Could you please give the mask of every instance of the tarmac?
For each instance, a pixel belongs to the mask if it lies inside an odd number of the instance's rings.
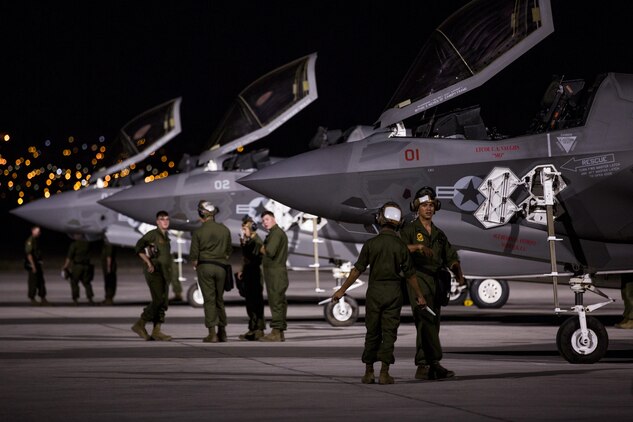
[[[365,368],[360,359],[364,343],[363,306],[360,319],[350,327],[332,327],[323,319],[323,308],[315,303],[330,294],[334,279],[326,272],[321,272],[321,285],[328,291],[316,294],[313,273],[290,272],[288,327],[284,344],[240,341],[238,336],[246,331],[247,320],[243,302],[235,290],[227,293],[228,343],[206,344],[202,310],[183,304],[170,304],[163,330],[174,337],[172,342],[143,341],[129,329],[150,297],[139,267],[131,266],[119,269],[119,284],[114,306],[89,306],[82,295],[80,306],[71,306],[69,285],[53,270],[46,272],[48,299],[54,306],[34,307],[27,304],[25,271],[0,271],[0,421],[219,420],[223,421],[410,420],[526,421],[563,419],[629,421],[633,412],[633,331],[613,328],[623,310],[618,289],[603,290],[618,301],[594,313],[607,327],[610,341],[608,354],[600,362],[589,365],[570,365],[557,352],[555,342],[557,327],[565,317],[554,317],[550,285],[512,282],[509,302],[501,309],[480,309],[470,306],[443,307],[441,337],[444,349],[443,365],[457,373],[455,378],[444,381],[419,381],[414,379],[415,332],[409,308],[405,307],[396,345],[396,361],[390,371],[397,381],[394,385],[366,385],[359,382]],[[566,286],[560,286],[561,303],[571,306],[574,299]],[[93,283],[98,300],[104,296],[101,276],[98,272]],[[186,269],[185,289],[193,281],[192,269]],[[364,288],[352,292],[362,303]]]

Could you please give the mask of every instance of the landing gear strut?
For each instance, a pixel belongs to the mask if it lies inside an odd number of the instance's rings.
[[[328,323],[333,326],[346,326],[353,325],[359,317],[359,306],[356,300],[348,295],[344,295],[339,301],[335,303],[329,298],[319,302],[319,305],[326,305],[324,308],[324,316]],[[336,283],[334,291],[338,290],[349,274],[351,270],[352,266],[350,262],[346,262],[333,269],[333,273]],[[363,285],[364,281],[356,280],[347,290],[348,292]]]
[[[570,278],[569,285],[575,296],[575,305],[568,310],[561,310],[558,300],[557,289],[558,274],[555,247],[555,242],[561,240],[556,238],[554,226],[554,196],[564,188],[565,184],[559,172],[552,165],[536,166],[525,178],[533,197],[526,210],[531,210],[536,214],[541,213],[544,205],[548,234],[548,240],[550,251],[551,275],[553,283],[555,307],[556,314],[564,312],[575,312],[579,318],[568,318],[559,328],[556,341],[559,353],[570,363],[594,363],[598,361],[605,355],[608,348],[608,334],[603,324],[595,318],[586,316],[586,314],[615,301],[602,292],[593,285],[590,275],[586,274]],[[592,292],[607,299],[607,301],[585,306],[584,301],[584,294],[588,291]],[[533,195],[535,185],[543,187],[543,197]]]

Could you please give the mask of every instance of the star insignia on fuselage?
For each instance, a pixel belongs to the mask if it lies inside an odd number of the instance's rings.
[[[462,195],[462,199],[460,205],[464,205],[466,203],[470,201],[479,206],[478,200],[478,196],[479,192],[473,183],[472,178],[466,187],[461,189],[455,189]]]

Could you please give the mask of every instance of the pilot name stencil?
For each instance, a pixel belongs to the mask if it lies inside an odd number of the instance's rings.
[[[475,153],[489,153],[495,158],[502,158],[505,152],[512,152],[521,150],[519,145],[499,145],[497,146],[481,146],[475,147]]]

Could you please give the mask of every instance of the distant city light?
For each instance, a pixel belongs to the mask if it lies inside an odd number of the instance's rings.
[[[51,145],[51,141],[47,139],[44,143],[45,146],[48,147]]]
[[[10,140],[10,136],[9,134],[5,134],[3,137],[3,139],[6,143],[7,142]]]

